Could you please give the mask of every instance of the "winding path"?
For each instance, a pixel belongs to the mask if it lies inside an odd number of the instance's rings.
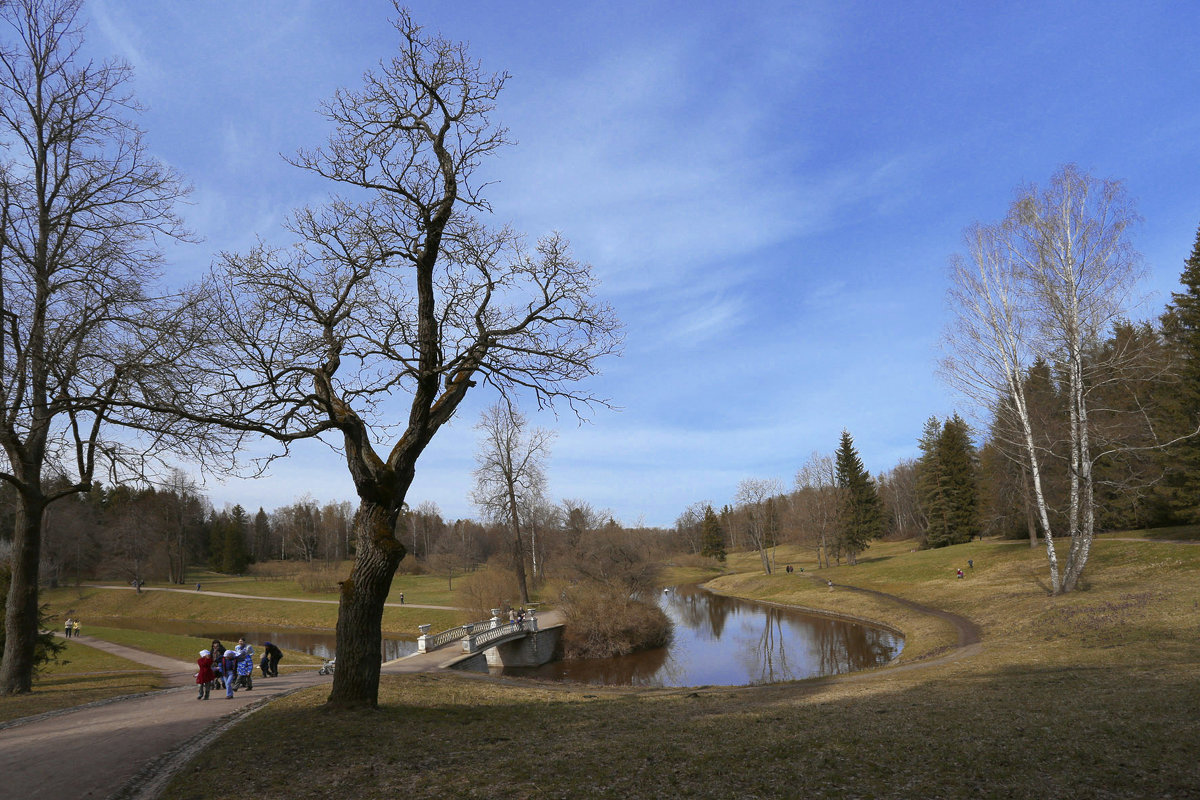
[[[936,657],[896,665],[888,668],[891,673],[923,668],[976,655],[982,648],[980,627],[968,618],[944,610],[923,605],[901,597],[876,590],[847,585],[837,584],[835,588],[871,595],[937,618],[949,623],[956,629],[958,639],[957,646]],[[848,673],[833,677],[843,680],[857,680],[879,675],[878,671]]]
[[[255,678],[253,691],[240,690],[228,701],[223,691],[213,691],[208,701],[196,700],[195,665],[83,635],[76,641],[157,669],[173,688],[103,701],[0,724],[0,766],[4,796],[29,800],[73,800],[80,798],[123,800],[150,800],[157,797],[171,777],[217,735],[277,698],[314,685],[332,682],[332,677],[317,675],[317,667],[281,671],[280,678]],[[382,664],[382,674],[400,674],[435,671],[462,654],[453,647],[424,654],[414,654]],[[538,615],[543,628],[562,622],[559,612],[549,611]]]
[[[213,692],[208,702],[195,699],[194,665],[82,635],[79,642],[160,670],[172,688],[90,704],[0,724],[0,775],[4,776],[4,795],[27,800],[63,800],[67,798],[107,798],[111,800],[154,800],[169,780],[214,738],[272,700],[314,685],[332,682],[332,677],[318,675],[316,668],[285,671],[277,678],[256,678],[253,691],[240,691],[229,701],[222,692]],[[980,646],[979,627],[966,618],[873,590],[841,585],[836,588],[869,593],[948,621],[959,631],[959,647],[940,657],[892,667],[883,672],[921,668],[975,653]],[[382,674],[401,674],[433,671],[456,659],[457,650],[452,648],[412,655],[383,664]],[[869,680],[882,674],[881,670],[835,676],[836,680]],[[543,628],[562,622],[557,611],[538,614]],[[269,598],[294,602],[332,602],[297,598]],[[142,591],[177,591],[195,594],[193,589],[146,589]],[[239,597],[244,595],[208,591],[204,594]],[[91,586],[129,591],[130,587]],[[411,604],[417,608],[448,608]],[[805,683],[811,688],[824,680]]]
[[[259,601],[278,601],[283,602],[337,605],[341,601],[335,600],[254,595],[215,591],[165,587],[149,587],[143,586],[141,592],[170,592],[181,593],[191,596],[209,596],[248,599]],[[457,607],[440,605],[408,603],[385,603],[384,607],[397,608],[411,608],[441,610],[464,610]],[[81,588],[122,591],[127,592],[136,591],[129,586],[89,584],[80,584]]]

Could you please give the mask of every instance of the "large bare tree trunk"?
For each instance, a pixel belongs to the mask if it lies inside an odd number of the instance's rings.
[[[24,498],[17,510],[13,544],[12,571],[5,616],[6,640],[3,659],[0,663],[0,695],[31,692],[38,624],[38,569],[40,557],[40,531],[45,508],[40,498]]]
[[[385,602],[398,566],[405,554],[405,549],[396,536],[396,514],[375,503],[361,501],[354,519],[354,527],[358,549],[354,566],[349,578],[341,584],[337,631],[337,668],[333,685],[327,704],[335,708],[372,708],[377,706],[380,669],[382,661],[381,622]]]

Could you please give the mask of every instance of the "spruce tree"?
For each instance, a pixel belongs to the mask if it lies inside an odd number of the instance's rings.
[[[1185,291],[1172,293],[1172,301],[1163,319],[1164,332],[1179,361],[1179,383],[1174,388],[1170,412],[1175,419],[1177,436],[1195,431],[1200,422],[1200,228],[1191,254],[1187,261],[1180,279]],[[1166,449],[1164,453],[1164,463],[1167,473],[1162,490],[1175,513],[1184,521],[1200,523],[1200,436],[1191,436]]]
[[[836,475],[838,488],[842,496],[839,509],[837,546],[839,556],[844,553],[851,564],[856,563],[857,554],[868,548],[870,540],[882,535],[884,521],[882,505],[875,486],[854,447],[852,438],[848,431],[843,430],[839,447],[836,454]]]
[[[701,530],[701,549],[700,554],[705,557],[711,557],[722,563],[726,560],[725,536],[718,518],[711,506],[706,506],[704,519]]]
[[[244,572],[250,561],[246,545],[247,519],[244,510],[240,505],[236,505],[231,512],[214,513],[210,528],[211,557],[210,563],[215,570],[228,574],[239,574]]]
[[[944,482],[947,526],[945,533],[945,544],[955,544],[965,542],[978,535],[980,530],[979,519],[978,458],[967,424],[957,413],[945,421],[939,443],[939,459]]]
[[[934,416],[927,421],[920,443],[922,455],[918,463],[917,490],[919,503],[927,519],[925,538],[927,546],[938,547],[965,542],[980,533],[979,516],[978,460],[967,423],[955,413],[942,424]]]
[[[922,454],[917,463],[916,488],[918,503],[926,522],[924,534],[926,543],[935,546],[934,542],[944,541],[949,524],[945,500],[943,468],[940,456],[940,448],[943,426],[936,416],[931,416],[926,422],[918,445]]]

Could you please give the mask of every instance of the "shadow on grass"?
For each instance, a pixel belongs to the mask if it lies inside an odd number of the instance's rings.
[[[853,686],[794,684],[756,689],[704,689],[640,692],[575,688],[548,689],[444,676],[408,676],[385,680],[378,712],[322,714],[323,694],[308,694],[267,709],[225,737],[186,772],[206,775],[205,784],[237,783],[248,792],[260,788],[291,797],[327,797],[351,789],[356,797],[783,797],[1190,797],[1200,792],[1200,769],[1192,747],[1200,730],[1195,713],[1197,664],[1181,675],[1164,668],[1011,667],[989,672],[940,671],[934,679],[898,678]],[[176,781],[166,798],[202,797],[205,787]],[[263,729],[274,731],[269,743],[259,735]]]

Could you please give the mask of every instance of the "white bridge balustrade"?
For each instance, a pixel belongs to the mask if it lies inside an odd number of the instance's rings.
[[[493,616],[488,620],[469,623],[429,636],[429,630],[432,626],[427,624],[418,626],[420,633],[417,642],[418,653],[425,653],[435,650],[452,642],[457,641],[469,636],[475,631],[491,630],[501,625],[499,617],[500,609],[491,609]]]
[[[464,653],[471,654],[488,648],[505,641],[538,632],[537,618],[531,615],[523,621],[510,622],[478,632],[472,632],[462,639],[462,649]]]

